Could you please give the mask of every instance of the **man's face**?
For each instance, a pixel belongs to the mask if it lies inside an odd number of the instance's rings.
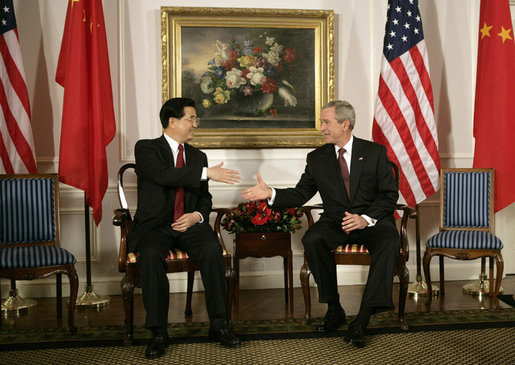
[[[184,116],[181,118],[170,118],[171,137],[181,144],[189,141],[193,138],[195,131],[198,126],[198,119],[196,111],[193,107],[188,106],[184,108]]]
[[[340,123],[335,119],[335,106],[330,108],[322,109],[320,117],[321,123],[321,132],[323,133],[326,143],[330,143],[335,144],[341,147],[346,144],[350,137],[350,128],[349,130],[350,121],[346,120]]]

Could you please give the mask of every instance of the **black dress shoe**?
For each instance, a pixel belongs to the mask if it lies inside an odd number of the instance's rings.
[[[352,322],[349,326],[348,332],[347,333],[344,337],[345,342],[349,343],[350,344],[359,348],[363,348],[365,345],[365,328],[360,325],[353,325],[353,323]]]
[[[232,329],[226,323],[216,328],[211,326],[209,330],[209,337],[218,340],[220,344],[226,347],[238,347],[241,343],[240,339],[234,335]]]
[[[168,347],[169,343],[168,336],[160,335],[154,335],[152,339],[150,344],[147,346],[146,350],[145,355],[147,359],[155,359],[160,357],[164,355],[166,347]]]
[[[316,332],[321,333],[325,333],[334,331],[338,329],[342,325],[346,324],[346,318],[345,311],[342,309],[337,311],[327,311],[325,316],[323,320],[318,324],[316,328]]]

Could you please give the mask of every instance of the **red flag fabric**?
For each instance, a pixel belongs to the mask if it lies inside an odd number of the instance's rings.
[[[35,158],[35,152],[31,122],[31,117],[28,93],[26,85],[13,4],[13,0],[0,0],[0,7],[1,20],[0,25],[0,109],[0,174],[31,173],[37,173]]]
[[[108,175],[106,153],[106,147],[114,137],[116,131],[105,25],[101,0],[69,0],[65,26],[55,80],[64,87],[64,93],[58,174],[60,181],[84,191],[87,205],[93,209],[95,222],[98,226],[102,216],[102,202],[108,183]]]
[[[437,133],[435,121],[432,88],[429,75],[429,67],[422,26],[422,21],[418,7],[418,1],[389,0],[382,61],[372,134],[374,141],[386,146],[389,159],[398,165],[400,172],[400,201],[412,207],[433,194],[438,189],[440,164]]]
[[[478,168],[495,168],[495,212],[499,211],[515,201],[515,190],[512,186],[515,182],[515,164],[513,160],[515,149],[513,126],[515,119],[515,53],[514,36],[509,4],[508,0],[482,0],[480,8],[478,51],[474,124],[475,149],[473,167]]]

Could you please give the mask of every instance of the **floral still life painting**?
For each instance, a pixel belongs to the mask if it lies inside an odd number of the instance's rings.
[[[315,119],[314,110],[315,105],[313,31],[304,29],[251,29],[226,28],[213,30],[196,28],[194,34],[185,27],[182,31],[182,55],[183,65],[182,83],[183,95],[192,95],[201,105],[200,111],[203,121],[202,128],[313,128]]]
[[[284,79],[284,74],[294,72],[295,68],[296,50],[277,43],[276,39],[264,33],[259,35],[258,43],[246,38],[241,45],[233,37],[230,43],[224,43],[218,39],[216,43],[217,51],[208,64],[208,71],[203,74],[200,83],[200,88],[206,96],[202,101],[203,107],[207,109],[216,104],[225,104],[231,101],[231,98],[239,93],[253,101],[252,112],[256,115],[277,115],[277,109],[271,109],[274,95],[282,98],[285,106],[295,107],[298,103],[294,93],[295,88],[288,80]]]
[[[301,228],[301,222],[295,214],[295,208],[281,209],[273,209],[269,207],[265,201],[256,201],[254,202],[247,202],[241,203],[228,214],[222,221],[222,225],[224,229],[231,233],[260,232],[288,232],[292,233]]]

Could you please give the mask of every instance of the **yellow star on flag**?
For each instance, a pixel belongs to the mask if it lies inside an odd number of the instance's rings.
[[[489,34],[490,29],[494,26],[487,26],[486,22],[485,22],[483,27],[480,31],[482,35],[481,38],[482,39],[486,36],[490,37],[490,32]]]
[[[502,38],[503,44],[507,38],[508,39],[513,40],[513,39],[510,35],[511,27],[510,29],[506,29],[502,26],[501,25],[502,31],[496,35],[502,37]]]

